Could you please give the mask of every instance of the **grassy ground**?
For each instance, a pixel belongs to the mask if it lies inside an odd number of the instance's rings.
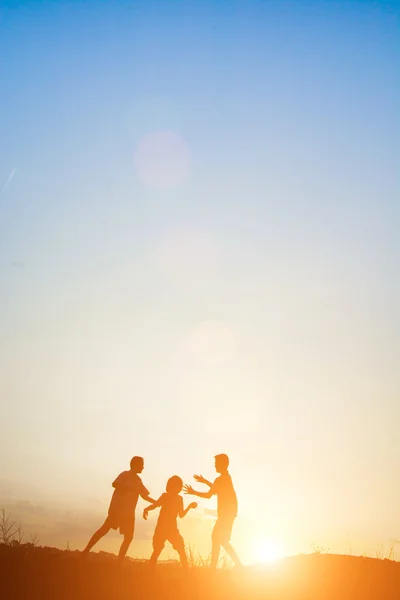
[[[5,600],[23,599],[38,600],[114,600],[131,599],[178,600],[182,599],[199,600],[357,600],[400,600],[400,563],[387,560],[358,557],[319,554],[303,555],[285,559],[273,566],[245,568],[241,573],[234,570],[219,570],[214,574],[206,568],[192,568],[186,576],[177,564],[159,564],[155,577],[149,574],[146,562],[135,561],[127,559],[122,567],[118,566],[113,555],[92,553],[87,560],[82,559],[81,553],[48,548],[0,547],[0,597]]]

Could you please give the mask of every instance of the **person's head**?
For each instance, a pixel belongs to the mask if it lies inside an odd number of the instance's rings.
[[[168,479],[166,486],[166,489],[167,493],[175,494],[179,494],[182,490],[183,486],[183,482],[181,478],[179,476],[175,475]]]
[[[143,471],[144,467],[144,460],[143,458],[138,456],[134,456],[131,460],[130,462],[130,466],[131,470],[135,473],[140,473]]]
[[[227,455],[225,454],[219,454],[214,457],[215,459],[215,468],[218,473],[223,473],[227,471],[229,466],[229,459]]]

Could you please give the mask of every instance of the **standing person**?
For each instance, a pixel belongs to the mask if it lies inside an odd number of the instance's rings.
[[[216,569],[218,562],[221,545],[237,566],[241,566],[240,561],[230,541],[231,534],[234,521],[237,515],[237,499],[231,477],[228,471],[229,463],[229,457],[225,454],[220,454],[215,456],[215,470],[220,474],[213,483],[207,480],[201,475],[194,475],[194,479],[198,482],[209,486],[209,491],[205,492],[199,492],[195,490],[189,485],[184,485],[184,493],[208,499],[217,494],[218,507],[217,512],[218,516],[212,534],[211,568]]]
[[[183,482],[181,478],[175,475],[167,481],[166,490],[154,504],[145,508],[143,512],[143,518],[147,520],[148,512],[161,506],[161,508],[153,538],[153,552],[150,561],[150,565],[154,570],[157,560],[163,549],[166,541],[170,542],[179,555],[182,566],[187,570],[188,564],[183,538],[179,531],[177,523],[177,517],[184,518],[188,511],[197,507],[197,502],[192,502],[185,510],[183,504],[183,499],[180,493],[183,487]]]
[[[124,538],[119,551],[118,560],[122,562],[128,550],[130,544],[133,538],[135,522],[135,510],[139,495],[145,500],[149,502],[156,502],[149,496],[150,492],[145,488],[139,475],[144,470],[144,459],[135,455],[130,462],[130,471],[124,471],[115,479],[112,485],[115,489],[110,504],[107,517],[103,524],[93,535],[83,551],[83,555],[87,555],[95,544],[112,529],[119,529]]]

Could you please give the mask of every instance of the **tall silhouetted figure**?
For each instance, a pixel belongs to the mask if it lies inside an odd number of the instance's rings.
[[[180,493],[183,487],[183,482],[181,478],[175,475],[169,479],[166,486],[166,490],[154,504],[145,508],[143,512],[143,518],[147,520],[148,512],[159,507],[161,508],[153,538],[153,552],[149,563],[154,570],[157,560],[163,549],[166,541],[170,542],[174,549],[178,552],[182,566],[187,570],[188,564],[183,538],[179,531],[177,523],[177,517],[183,518],[189,510],[197,507],[197,502],[192,502],[185,510],[183,504],[183,499]]]
[[[83,552],[84,554],[88,554],[93,546],[112,529],[119,529],[120,533],[124,536],[120,549],[118,557],[121,562],[124,558],[133,538],[135,522],[135,510],[139,495],[145,500],[149,502],[156,502],[149,496],[149,492],[144,486],[141,479],[138,474],[142,472],[144,468],[144,458],[136,456],[130,461],[130,471],[124,471],[116,478],[112,485],[115,489],[110,504],[107,517],[103,524],[93,535]]]
[[[220,474],[213,483],[207,480],[201,475],[194,475],[194,478],[197,482],[205,484],[211,488],[206,492],[200,492],[196,491],[189,485],[184,486],[184,493],[208,499],[217,494],[218,506],[218,516],[212,534],[211,568],[216,569],[218,562],[221,545],[237,566],[241,565],[240,561],[230,541],[231,534],[234,521],[237,515],[237,499],[231,477],[228,471],[229,459],[226,454],[220,454],[215,456],[215,470]]]

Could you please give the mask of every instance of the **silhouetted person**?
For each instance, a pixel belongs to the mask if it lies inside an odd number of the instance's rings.
[[[210,498],[217,494],[218,508],[217,512],[218,516],[212,534],[211,568],[216,569],[218,562],[221,545],[237,566],[241,566],[240,561],[230,541],[231,534],[234,521],[237,515],[237,499],[231,477],[228,471],[229,459],[226,454],[220,454],[215,456],[215,469],[220,475],[212,483],[200,475],[194,475],[195,481],[208,485],[210,489],[206,492],[200,492],[196,491],[189,485],[184,485],[184,493],[194,495],[203,498]]]
[[[154,504],[145,508],[143,512],[143,518],[147,520],[148,512],[159,507],[161,508],[153,538],[153,552],[150,559],[150,565],[154,570],[157,560],[163,549],[166,541],[170,542],[174,549],[178,552],[182,566],[187,570],[188,564],[183,538],[179,531],[177,523],[177,517],[183,518],[191,508],[197,508],[197,502],[190,503],[186,509],[184,509],[182,496],[180,494],[184,483],[180,477],[175,475],[169,479],[166,486],[166,490]]]
[[[83,552],[84,554],[88,554],[93,546],[112,529],[119,529],[120,533],[124,536],[120,549],[118,557],[121,562],[124,558],[133,538],[135,522],[135,510],[139,495],[145,500],[149,502],[156,502],[149,496],[149,492],[144,486],[141,479],[138,474],[142,472],[144,467],[144,459],[135,455],[130,462],[130,471],[124,471],[115,479],[112,485],[115,489],[110,504],[107,517],[103,524],[93,535]]]

